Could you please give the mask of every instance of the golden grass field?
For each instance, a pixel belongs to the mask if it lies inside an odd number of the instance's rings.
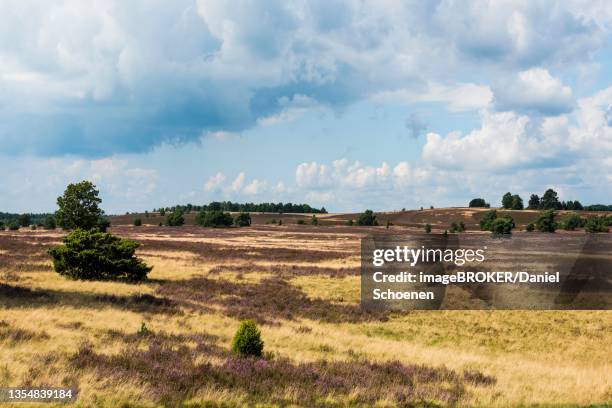
[[[361,227],[295,225],[286,221],[282,226],[260,224],[248,228],[208,229],[198,227],[114,226],[112,233],[142,242],[138,255],[154,268],[144,284],[68,281],[54,272],[45,250],[61,240],[62,231],[0,231],[0,386],[79,386],[78,407],[229,406],[450,406],[504,407],[535,406],[610,406],[612,402],[612,311],[419,311],[394,314],[369,314],[359,309],[359,240],[370,229]],[[261,328],[268,360],[261,362],[243,362],[229,354],[231,339],[241,319],[254,318]],[[138,335],[143,322],[151,333]],[[14,406],[32,406],[22,402]]]

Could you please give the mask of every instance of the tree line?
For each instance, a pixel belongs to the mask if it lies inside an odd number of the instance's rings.
[[[559,210],[590,211],[612,211],[612,205],[605,205],[599,204],[583,206],[578,200],[561,201],[556,191],[552,189],[547,189],[541,197],[536,194],[531,194],[526,207],[525,206],[523,200],[519,195],[508,192],[502,196],[501,205],[502,209],[517,210],[529,209],[532,210]],[[469,203],[469,207],[476,208],[489,208],[490,204],[486,202],[483,198],[474,198]]]
[[[186,205],[177,205],[170,207],[165,207],[157,209],[153,209],[153,212],[158,212],[162,213],[180,211],[184,213],[206,211],[244,212],[266,212],[289,213],[309,213],[318,214],[316,213],[326,214],[327,210],[323,207],[319,209],[312,207],[308,204],[295,204],[290,202],[286,203],[278,202],[280,203],[242,203],[227,201],[218,202],[214,201],[206,205],[194,205],[190,203]]]

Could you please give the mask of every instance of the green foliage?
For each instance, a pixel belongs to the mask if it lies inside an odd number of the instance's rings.
[[[469,207],[476,208],[486,208],[490,207],[490,204],[486,203],[486,201],[482,198],[473,198],[469,203]]]
[[[30,226],[31,222],[31,215],[26,213],[27,214],[23,214],[19,215],[18,220],[19,223],[21,227],[26,227]]]
[[[152,332],[147,326],[145,322],[141,322],[141,325],[138,331],[137,330],[137,335],[141,337],[147,337],[151,335],[152,333]]]
[[[526,231],[529,232],[533,232],[535,228],[534,224],[532,223],[530,223],[526,225]]]
[[[134,218],[133,225],[136,226],[141,226],[142,224],[142,220],[140,218],[136,218],[135,220]]]
[[[509,207],[513,210],[523,210],[524,208],[524,206],[522,198],[518,195],[514,195],[512,196],[511,207]]]
[[[528,209],[538,209],[540,206],[540,200],[539,196],[535,194],[531,194],[528,204]]]
[[[56,224],[54,216],[48,215],[50,216],[45,217],[42,224],[43,228],[47,229],[48,230],[53,230],[56,228]]]
[[[110,220],[108,218],[101,216],[98,218],[97,227],[100,232],[106,232],[108,228],[111,224]]]
[[[249,213],[243,212],[242,212],[235,218],[234,222],[236,226],[241,227],[247,227],[251,225],[251,217]]]
[[[590,217],[586,222],[585,227],[585,231],[591,233],[604,233],[609,232],[610,218],[603,216],[599,216],[595,217]]]
[[[491,229],[491,224],[496,218],[497,220],[497,214],[496,210],[489,210],[484,213],[481,218],[480,222],[480,226],[481,230],[488,231],[492,230]]]
[[[304,225],[305,223],[306,222],[302,219],[299,219],[295,222],[299,225]]]
[[[166,212],[164,208],[160,208],[159,210],[160,216],[164,217]]]
[[[515,226],[514,220],[510,217],[501,217],[493,220],[490,225],[490,231],[494,234],[511,234],[512,230]]]
[[[279,218],[278,223],[279,226],[283,224],[282,219],[280,219]]]
[[[350,219],[346,221],[346,225],[348,226],[352,226],[354,225],[354,221],[351,219]]]
[[[368,209],[358,217],[357,221],[357,225],[364,226],[374,226],[378,225],[378,223],[374,214],[373,211]]]
[[[554,233],[556,229],[555,217],[556,215],[554,210],[550,209],[551,210],[547,210],[541,211],[535,223],[535,229],[541,232],[547,232]]]
[[[432,226],[430,224],[426,224],[424,228],[425,232],[427,233],[431,233],[432,229]]]
[[[175,210],[166,217],[166,225],[169,226],[182,226],[184,223],[183,211],[181,210]]]
[[[315,225],[315,226],[319,224],[319,222],[316,216],[316,215],[313,214],[310,222],[312,224],[310,225]]]
[[[560,209],[563,207],[559,201],[557,192],[552,189],[548,189],[544,194],[541,199],[539,208],[544,210],[553,209],[551,210]]]
[[[509,192],[508,192],[502,197],[502,201],[501,201],[503,209],[510,209],[512,206],[512,199],[513,201],[512,194]]]
[[[389,228],[392,224],[387,218],[386,223],[386,229],[390,229]]]
[[[234,224],[234,220],[229,213],[218,210],[214,211],[200,211],[196,217],[195,224],[207,227],[212,227],[216,228],[223,227],[230,227]]]
[[[573,214],[567,214],[560,219],[558,223],[558,227],[566,230],[574,230],[583,227],[585,224],[586,220],[576,214],[572,213]]]
[[[3,231],[5,229],[5,225],[4,221],[1,221],[0,219],[0,231]]]
[[[264,343],[261,339],[261,334],[254,321],[250,320],[242,321],[235,335],[232,342],[232,351],[244,356],[252,356],[261,357],[263,352]]]
[[[459,222],[452,222],[449,228],[449,232],[454,233],[460,233],[465,231],[465,226],[463,222],[461,221]]]
[[[74,229],[78,228],[85,229],[89,229],[97,227],[103,212],[99,207],[101,200],[98,196],[99,192],[91,182],[87,181],[68,185],[63,195],[57,198],[58,209],[55,214],[56,221],[59,226],[65,229]]]
[[[15,231],[20,229],[20,225],[18,221],[16,220],[12,220],[8,223],[7,228],[8,226],[8,230]]]
[[[104,233],[94,230],[75,229],[63,239],[64,244],[52,248],[48,251],[53,260],[53,265],[56,272],[71,279],[90,280],[118,280],[139,281],[145,279],[151,268],[135,257],[135,251],[139,244],[133,241],[119,238],[108,233]]]

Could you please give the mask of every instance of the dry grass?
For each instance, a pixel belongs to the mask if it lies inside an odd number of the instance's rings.
[[[428,404],[471,406],[579,406],[612,403],[612,312],[603,311],[495,311],[439,311],[376,315],[363,314],[358,307],[359,288],[358,265],[359,234],[339,226],[313,229],[258,227],[236,230],[145,228],[116,227],[116,234],[142,239],[141,256],[155,267],[148,282],[141,284],[67,281],[52,271],[44,251],[60,238],[59,234],[28,231],[0,234],[0,386],[47,385],[78,385],[80,406],[184,406],[251,405],[257,402],[270,405],[385,406]],[[229,344],[241,318],[259,319],[266,350],[274,355],[266,362],[242,361],[229,354]],[[152,333],[148,336],[137,335],[143,321]]]

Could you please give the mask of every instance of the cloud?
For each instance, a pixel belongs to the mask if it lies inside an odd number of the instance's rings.
[[[421,115],[416,112],[413,112],[406,118],[405,123],[405,127],[408,129],[410,137],[416,139],[423,135],[427,128],[427,124],[422,120]]]
[[[317,105],[340,111],[348,105],[376,95],[400,91],[412,94],[424,91],[423,101],[445,101],[454,112],[480,108],[490,100],[486,84],[462,85],[460,72],[471,72],[469,76],[552,66],[561,67],[572,62],[588,63],[609,37],[610,15],[601,4],[521,2],[459,3],[445,0],[438,3],[404,2],[391,3],[338,1],[324,7],[316,2],[244,1],[234,4],[219,0],[188,0],[141,2],[104,0],[92,5],[73,0],[2,2],[0,12],[5,18],[0,29],[0,133],[3,153],[55,156],[70,154],[101,157],[119,153],[146,152],[163,142],[182,143],[198,140],[202,134],[220,135],[238,133],[252,127],[292,120]]]
[[[232,182],[228,188],[229,191],[235,192],[239,192],[241,189],[244,183],[246,176],[245,172],[240,172],[238,175]]]
[[[204,187],[204,191],[207,192],[218,190],[225,181],[226,179],[225,175],[221,172],[219,172],[209,178]]]
[[[255,179],[248,184],[244,187],[243,192],[244,194],[249,195],[256,195],[262,193],[265,188],[266,188],[267,184],[268,183]]]
[[[532,69],[520,72],[511,80],[501,81],[494,87],[495,105],[498,110],[505,111],[514,111],[536,113],[547,115],[557,115],[562,113],[566,113],[572,110],[574,101],[571,88],[563,84],[559,79],[552,76],[546,69],[538,68]]]

